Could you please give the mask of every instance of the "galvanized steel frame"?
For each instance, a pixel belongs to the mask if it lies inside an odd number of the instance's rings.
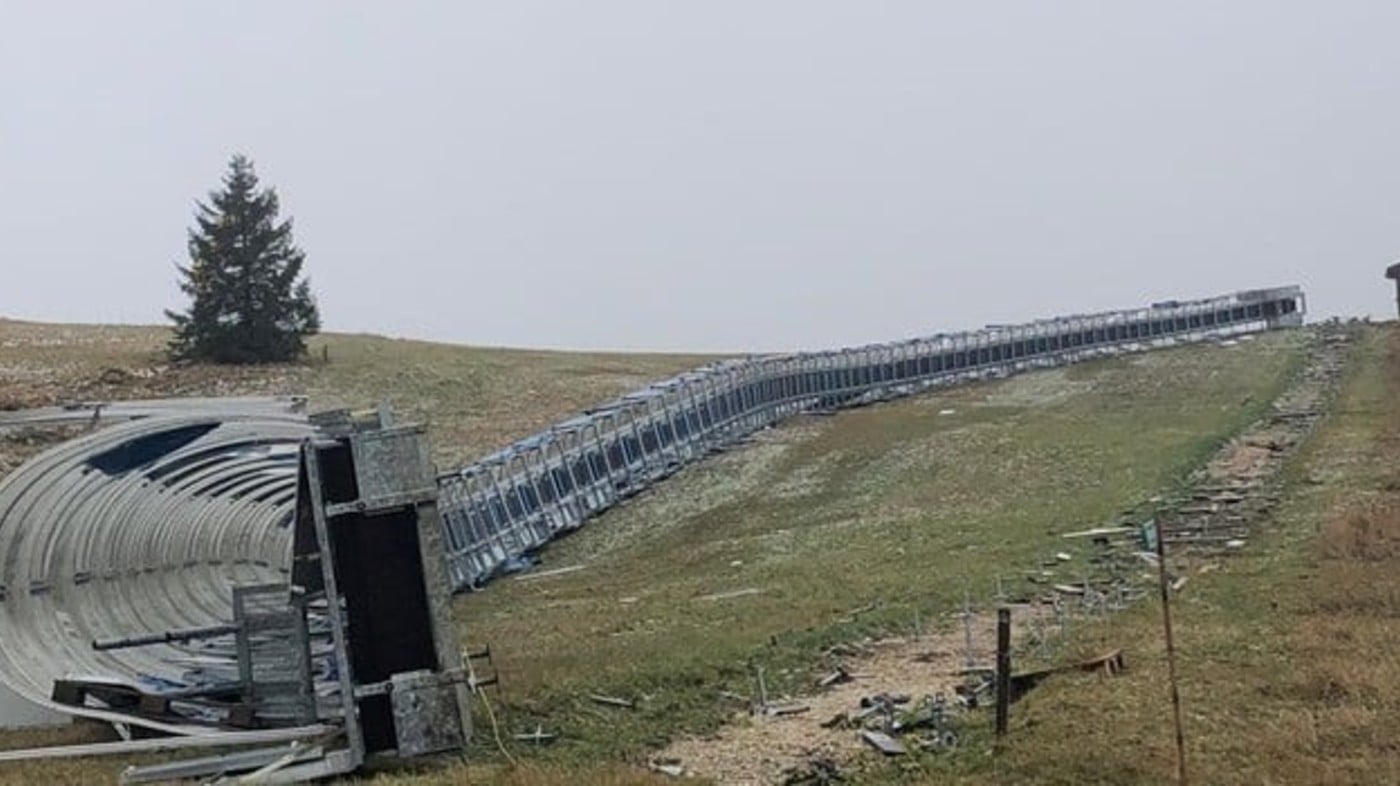
[[[857,406],[962,381],[1171,344],[1209,340],[1270,328],[1300,324],[1306,303],[1299,287],[1281,287],[1137,309],[1075,316],[842,350],[722,361],[649,386],[512,445],[479,462],[439,477],[452,580],[459,589],[479,586],[517,558],[694,461],[796,413]]]

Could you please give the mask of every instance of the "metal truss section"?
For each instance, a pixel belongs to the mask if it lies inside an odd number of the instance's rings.
[[[452,580],[459,589],[478,587],[516,559],[686,465],[794,414],[858,406],[964,381],[1065,364],[1096,357],[1301,324],[1306,302],[1300,287],[1251,290],[1203,300],[1162,302],[1146,308],[1069,317],[841,350],[723,361],[652,385],[512,445],[438,480]]]

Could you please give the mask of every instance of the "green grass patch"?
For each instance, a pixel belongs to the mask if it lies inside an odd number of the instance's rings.
[[[749,446],[701,465],[610,513],[545,551],[546,568],[582,564],[584,570],[527,582],[507,578],[458,600],[459,616],[473,646],[490,642],[500,670],[512,729],[542,723],[565,734],[563,741],[539,755],[546,761],[588,770],[597,761],[641,761],[668,738],[713,729],[735,710],[716,696],[720,688],[750,693],[750,665],[764,664],[772,691],[802,691],[821,649],[836,641],[911,628],[916,610],[925,624],[946,624],[966,591],[985,601],[1000,575],[1013,590],[1036,560],[1066,547],[1060,534],[1102,523],[1176,481],[1256,416],[1298,367],[1300,336],[1285,332],[1237,347],[1196,347],[1086,365],[987,383],[823,418],[807,418],[759,436]],[[628,712],[593,706],[581,697],[594,690],[641,699],[640,710]],[[708,601],[710,595],[746,590],[752,593]]]
[[[1356,351],[1351,374],[1329,420],[1285,470],[1285,494],[1272,522],[1239,556],[1197,561],[1217,568],[1194,578],[1173,605],[1191,782],[1225,784],[1294,783],[1400,783],[1400,635],[1394,621],[1400,609],[1400,490],[1395,467],[1400,455],[1400,336],[1393,328],[1368,331]],[[1175,760],[1159,605],[1149,602],[1076,635],[1083,654],[1121,646],[1128,653],[1129,673],[1113,680],[1081,674],[1051,679],[1013,708],[1011,734],[1000,753],[992,756],[984,718],[967,750],[955,756],[921,760],[922,772],[882,770],[871,782],[1079,784],[1174,784]]]
[[[751,666],[764,666],[772,692],[804,690],[821,649],[839,641],[910,630],[916,611],[926,627],[950,625],[965,590],[985,601],[999,576],[1014,589],[1023,570],[1066,545],[1058,534],[1102,523],[1174,483],[1258,414],[1298,367],[1300,334],[1279,332],[1235,347],[1201,346],[1045,371],[825,417],[804,418],[756,436],[749,444],[696,466],[614,510],[544,552],[545,568],[582,564],[578,572],[529,581],[506,578],[456,602],[468,644],[491,644],[502,681],[496,705],[506,735],[542,725],[565,736],[557,745],[537,750],[505,743],[526,765],[506,768],[484,723],[470,756],[472,767],[378,776],[392,783],[650,783],[652,776],[628,767],[678,735],[714,729],[736,709],[716,696],[724,688],[750,694]],[[366,336],[326,336],[312,344],[313,356],[329,346],[330,364],[241,370],[167,369],[121,387],[112,397],[178,394],[309,392],[316,403],[364,406],[386,397],[411,416],[429,422],[439,461],[457,464],[597,401],[698,363],[704,358],[543,353],[445,347]],[[26,390],[46,402],[87,392],[104,367],[157,367],[164,330],[79,328],[55,338],[32,326],[0,322],[0,361],[29,375]],[[869,777],[998,779],[1035,770],[1035,756],[1011,753],[994,759],[968,754]],[[1128,769],[1095,769],[1083,747],[1045,782],[1089,782],[1105,773],[1158,774],[1155,731],[1122,743],[1125,768],[1136,746],[1148,754]],[[1066,742],[1056,730],[1059,705],[1035,703],[1063,688],[1054,682],[1017,710],[1017,743],[1039,727],[1047,742]],[[602,707],[585,699],[591,691],[639,699],[635,712]],[[79,771],[108,779],[119,765],[109,760]],[[1152,675],[1151,657],[1134,655],[1133,665]],[[1142,703],[1142,694],[1126,693],[1108,701]],[[25,769],[26,782],[51,770]]]

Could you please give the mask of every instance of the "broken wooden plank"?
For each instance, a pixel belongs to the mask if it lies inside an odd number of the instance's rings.
[[[823,688],[852,681],[855,677],[843,666],[837,666],[835,670],[819,680],[818,686]]]
[[[1099,537],[1129,535],[1135,535],[1137,531],[1134,527],[1107,527],[1105,528],[1098,528],[1062,534],[1061,538],[1072,539],[1091,537]]]
[[[743,589],[717,593],[700,596],[696,600],[709,601],[714,601],[760,594],[764,590],[757,588],[747,588]]]
[[[995,666],[974,666],[976,665],[958,669],[952,672],[952,676],[978,676],[995,674]]]
[[[906,704],[913,700],[911,695],[902,693],[898,694],[880,693],[872,696],[865,696],[860,699],[860,706],[865,707],[886,705],[890,706]]]
[[[635,702],[627,699],[597,694],[589,694],[588,698],[594,702],[599,704],[629,709],[635,709]]]
[[[554,732],[545,732],[539,724],[536,729],[530,732],[524,733],[518,733],[513,736],[516,741],[529,742],[539,745],[555,741],[559,735]]]
[[[676,759],[654,761],[650,765],[650,769],[656,772],[673,777],[683,777],[687,774],[680,761]]]
[[[812,709],[809,705],[793,703],[795,704],[774,705],[770,705],[764,710],[767,714],[773,717],[783,717],[796,715],[806,713]]]
[[[906,749],[899,741],[884,733],[876,731],[865,730],[860,733],[863,740],[878,751],[887,756],[897,756],[906,754]]]
[[[1012,700],[1016,700],[1049,676],[1075,671],[1098,672],[1114,677],[1125,670],[1125,661],[1122,649],[1116,649],[1103,655],[1074,663],[1020,674],[1013,674],[1011,678]]]

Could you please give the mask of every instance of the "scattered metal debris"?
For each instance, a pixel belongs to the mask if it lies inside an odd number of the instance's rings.
[[[952,729],[918,736],[915,741],[922,750],[938,753],[950,751],[958,747],[961,737]]]
[[[636,704],[633,700],[597,694],[589,694],[588,698],[595,703],[603,705],[617,707],[627,709],[636,709]]]
[[[650,767],[653,771],[673,777],[684,777],[687,771],[679,760],[671,759],[652,761]]]
[[[854,680],[854,677],[845,666],[839,665],[834,670],[822,678],[818,682],[818,687],[826,688],[838,684],[846,683]]]
[[[400,759],[461,749],[471,731],[466,681],[450,606],[436,494],[421,430],[374,421],[304,436],[292,455],[292,568],[282,581],[233,586],[231,623],[132,633],[135,621],[119,615],[108,622],[125,625],[120,635],[94,638],[92,652],[143,651],[145,663],[167,662],[192,667],[175,680],[149,677],[141,683],[86,678],[54,681],[53,701],[77,712],[165,730],[198,730],[186,739],[191,747],[263,740],[220,729],[267,727],[291,745],[126,769],[122,782],[137,783],[251,771],[260,782],[296,782],[355,771],[370,758],[388,754]],[[130,752],[146,748],[148,741],[132,740],[88,752]],[[98,460],[147,466],[143,458],[106,452]],[[176,442],[187,445],[217,427],[200,424],[195,440],[181,433]],[[140,448],[160,456],[171,452],[167,444]]]
[[[540,724],[533,731],[525,733],[518,733],[512,736],[518,741],[531,743],[535,745],[542,745],[554,742],[559,738],[559,734],[554,732],[545,732]]]
[[[860,732],[861,738],[874,749],[887,756],[899,756],[907,754],[907,750],[900,742],[889,735],[878,731],[864,730]]]
[[[695,599],[703,601],[716,601],[760,594],[764,591],[759,588],[746,588],[742,589],[699,596]]]
[[[827,648],[823,654],[829,657],[851,657],[864,656],[870,654],[870,648],[859,642],[848,642],[844,643],[838,643]]]
[[[566,567],[543,571],[536,571],[519,574],[515,579],[517,581],[530,581],[538,579],[557,576],[564,575],[583,570],[586,566],[581,564]]]

